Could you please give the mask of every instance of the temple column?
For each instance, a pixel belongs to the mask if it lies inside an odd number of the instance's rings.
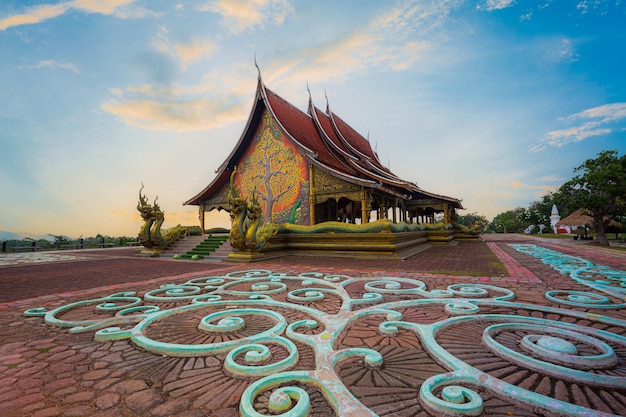
[[[309,225],[313,226],[315,223],[316,216],[315,209],[315,197],[314,193],[313,174],[313,166],[309,163],[309,201],[310,209],[309,220],[310,218]]]
[[[449,224],[450,222],[449,207],[447,203],[443,203],[444,219],[444,224]]]
[[[199,218],[200,222],[201,234],[204,235],[205,227],[205,207],[203,202],[199,207]]]
[[[368,200],[367,198],[367,194],[364,190],[361,193],[361,223],[366,225],[369,221],[369,211],[367,205]]]

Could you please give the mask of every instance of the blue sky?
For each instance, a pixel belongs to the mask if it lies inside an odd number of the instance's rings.
[[[332,110],[367,138],[393,172],[429,191],[463,199],[466,210],[492,217],[501,212],[528,204],[573,177],[573,168],[603,150],[616,149],[623,155],[626,133],[626,0],[461,1],[211,0],[184,1],[110,0],[38,1],[3,0],[0,9],[0,230],[32,235],[48,233],[74,236],[135,235],[142,224],[136,206],[141,182],[150,201],[156,197],[165,214],[165,228],[179,224],[198,224],[197,208],[181,205],[207,185],[238,139],[251,109],[257,78],[255,55],[266,85],[299,108],[306,111],[309,87],[315,105],[325,109],[327,96]],[[208,216],[211,221],[223,225],[228,216]]]

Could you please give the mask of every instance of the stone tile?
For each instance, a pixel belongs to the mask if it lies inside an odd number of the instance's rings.
[[[80,392],[70,395],[69,395],[62,401],[66,404],[70,404],[82,402],[88,402],[92,400],[96,397],[95,393],[91,391],[82,391],[84,392]]]
[[[110,374],[112,372],[108,369],[102,369],[98,370],[95,370],[84,374],[82,377],[83,380],[99,380],[104,378]]]
[[[92,407],[86,405],[82,405],[80,406],[79,406],[67,409],[63,414],[64,417],[76,417],[89,416],[93,414],[93,410]]]
[[[146,389],[148,390],[139,391],[129,395],[125,400],[126,406],[132,410],[138,413],[142,413],[155,406],[163,402],[163,400],[159,393],[154,389]]]
[[[166,417],[171,416],[178,415],[182,412],[188,409],[190,404],[190,400],[185,398],[181,398],[179,399],[171,400],[161,404],[154,408],[150,413],[151,416],[156,417]]]
[[[35,388],[42,386],[44,382],[42,379],[26,377],[27,378],[23,378],[19,379],[16,385],[22,389],[27,390]]]
[[[35,412],[32,416],[35,417],[52,417],[59,416],[63,414],[63,409],[59,407],[49,407],[51,408],[46,408]]]
[[[136,392],[144,390],[148,387],[144,380],[126,380],[116,384],[112,386],[107,390],[111,391],[126,394],[130,394]]]
[[[96,407],[101,410],[106,409],[117,406],[120,402],[121,396],[119,393],[110,392],[105,394],[98,397],[95,402]]]

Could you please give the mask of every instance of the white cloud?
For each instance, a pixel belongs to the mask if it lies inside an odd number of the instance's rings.
[[[68,3],[72,8],[76,9],[81,10],[88,13],[98,13],[107,15],[112,14],[118,9],[122,7],[122,6],[126,6],[136,1],[137,0],[75,0]]]
[[[572,44],[571,40],[566,38],[561,41],[561,51],[560,53],[561,57],[568,61],[569,61],[573,62],[578,61],[578,55]]]
[[[196,61],[213,54],[217,48],[216,44],[206,39],[198,39],[193,37],[186,43],[181,42],[173,43],[167,37],[168,29],[163,26],[159,26],[159,32],[153,42],[154,47],[158,50],[176,59],[180,62],[181,69],[185,71],[189,63]]]
[[[65,13],[71,6],[67,3],[62,3],[55,5],[43,5],[26,8],[26,11],[22,14],[13,15],[0,20],[0,30],[5,30],[10,27],[18,26],[22,25],[39,23],[46,20],[57,17]]]
[[[626,103],[613,103],[588,109],[558,120],[565,123],[575,125],[566,128],[549,132],[544,135],[537,144],[530,150],[536,152],[541,151],[546,149],[546,145],[557,147],[561,147],[568,144],[579,142],[591,137],[609,134],[626,128],[619,123],[626,124]]]
[[[74,73],[79,74],[80,72],[78,68],[74,63],[68,62],[60,62],[53,60],[40,60],[37,64],[29,66],[23,66],[18,68],[23,69],[29,69],[52,68],[59,68],[68,70]]]
[[[281,84],[289,83],[288,78],[299,83],[322,81],[334,78],[340,79],[354,73],[372,68],[378,68],[389,71],[402,71],[414,65],[430,49],[441,40],[439,29],[450,13],[463,2],[455,0],[449,1],[416,2],[407,0],[400,3],[395,7],[380,12],[377,17],[362,26],[335,39],[328,43],[299,51],[297,55],[283,56],[273,61],[272,66],[263,72],[272,76],[267,80],[280,79]]]
[[[555,175],[550,175],[548,176],[544,176],[540,178],[539,177],[539,181],[544,182],[561,182],[565,180],[565,179],[559,176]]]
[[[133,8],[128,7],[137,0],[74,0],[55,4],[47,4],[25,8],[23,13],[6,17],[0,20],[0,30],[6,30],[7,28],[30,24],[34,24],[42,22],[46,20],[61,16],[71,10],[78,10],[87,13],[98,13],[106,15],[114,15],[119,18],[137,18],[156,14],[140,7]]]
[[[272,86],[273,80],[279,80],[284,90],[296,85],[300,88],[307,82],[317,82],[332,79],[341,79],[351,74],[374,67],[390,71],[401,71],[413,65],[432,45],[430,38],[436,37],[437,30],[453,8],[457,7],[462,2],[455,0],[444,2],[434,1],[427,3],[407,1],[397,7],[380,14],[369,23],[328,43],[301,50],[292,55],[284,55],[272,60],[268,67],[263,68],[265,81]],[[143,129],[179,131],[216,128],[247,117],[249,109],[246,104],[251,97],[250,87],[238,77],[239,71],[235,64],[228,72],[222,68],[219,72],[208,74],[203,82],[191,86],[146,84],[132,85],[125,88],[111,90],[114,95],[100,107],[126,123]],[[183,70],[190,63],[211,55],[216,47],[209,41],[194,38],[184,43],[175,43],[170,40],[168,29],[161,25],[152,45],[158,50],[180,61]],[[261,5],[268,5],[268,0],[251,2],[258,12]],[[233,6],[241,6],[243,2],[235,2]]]
[[[139,128],[160,131],[196,131],[222,127],[236,121],[244,120],[249,113],[250,86],[244,86],[236,76],[228,74],[224,75],[208,74],[202,83],[190,86],[175,85],[171,87],[166,87],[149,84],[127,86],[125,89],[115,88],[110,90],[113,96],[101,105],[101,109],[115,116],[125,123]]]
[[[223,25],[227,27],[234,33],[240,33],[248,29],[259,27],[263,27],[267,21],[280,25],[285,20],[286,16],[292,12],[293,8],[288,0],[215,0],[199,8],[200,11],[204,11],[216,13],[222,15],[223,19]]]
[[[485,10],[489,11],[502,9],[510,7],[516,4],[516,0],[486,0],[478,5],[477,9]]]

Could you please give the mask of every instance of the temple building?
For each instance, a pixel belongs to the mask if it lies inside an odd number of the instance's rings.
[[[262,223],[287,223],[303,225],[313,225],[328,221],[361,224],[384,218],[394,222],[421,223],[432,223],[436,213],[442,213],[444,223],[454,223],[457,209],[462,209],[461,200],[425,191],[413,183],[398,177],[382,164],[368,141],[347,123],[330,110],[328,103],[325,112],[315,107],[310,96],[306,114],[267,88],[259,75],[254,103],[241,137],[228,157],[218,169],[212,182],[184,204],[199,206],[201,226],[204,230],[205,214],[215,209],[231,211],[228,197],[231,181],[239,189],[243,198],[257,200],[261,208]]]

